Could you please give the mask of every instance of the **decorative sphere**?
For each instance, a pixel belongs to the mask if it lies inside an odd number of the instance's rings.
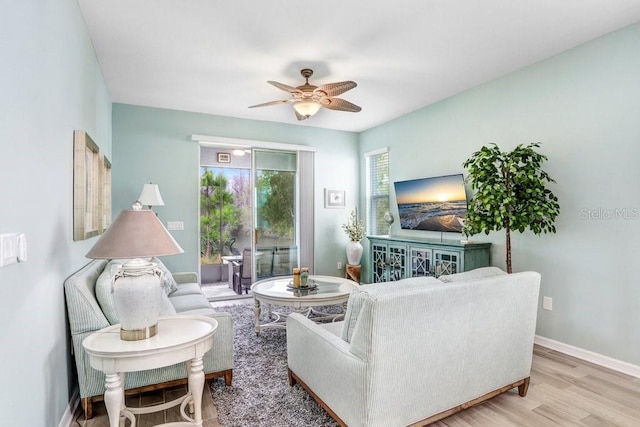
[[[385,212],[383,219],[389,226],[393,224],[394,222],[395,221],[393,216],[388,212],[389,211]]]

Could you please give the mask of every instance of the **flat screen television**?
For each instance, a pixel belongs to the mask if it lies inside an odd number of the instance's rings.
[[[463,174],[450,175],[394,182],[395,191],[401,228],[403,229],[437,231],[444,232],[461,232],[463,224],[467,211],[467,202]]]

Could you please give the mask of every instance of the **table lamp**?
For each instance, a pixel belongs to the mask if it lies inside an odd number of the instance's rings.
[[[138,200],[143,206],[146,205],[151,210],[153,206],[165,206],[164,202],[160,194],[158,185],[150,183],[148,184],[144,184],[143,188]]]
[[[86,256],[93,259],[121,259],[125,261],[115,274],[113,281],[113,297],[115,310],[121,324],[120,336],[122,340],[131,341],[146,339],[157,334],[157,323],[164,290],[161,286],[161,271],[149,260],[153,257],[183,253],[182,249],[151,210],[143,210],[141,202],[136,202],[131,210],[123,210],[96,243]]]

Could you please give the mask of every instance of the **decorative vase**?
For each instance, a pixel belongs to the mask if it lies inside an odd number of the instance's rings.
[[[121,339],[125,341],[136,341],[152,337],[157,334],[157,324],[161,309],[163,293],[163,289],[161,285],[161,271],[155,268],[155,264],[142,260],[135,259],[126,263],[117,271],[113,280],[112,289],[113,300],[115,312],[121,325],[120,332]]]
[[[360,263],[363,251],[363,247],[361,243],[357,241],[349,241],[346,247],[346,252],[348,264],[353,265],[360,265]]]

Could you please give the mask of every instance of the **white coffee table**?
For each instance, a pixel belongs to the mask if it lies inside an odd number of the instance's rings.
[[[151,413],[180,405],[181,416],[186,422],[170,423],[171,426],[202,426],[202,417],[201,404],[205,380],[202,357],[213,346],[213,337],[218,324],[216,320],[205,316],[194,316],[179,315],[159,318],[158,333],[154,337],[137,341],[124,341],[120,339],[120,325],[114,325],[93,333],[83,340],[83,346],[90,359],[91,367],[106,373],[104,399],[109,419],[110,427],[118,427],[120,415],[127,417],[131,422],[131,427],[136,426],[135,415]],[[126,372],[146,370],[173,365],[185,361],[188,378],[188,391],[186,395],[166,403],[144,408],[126,408],[124,401],[124,388]],[[185,408],[192,401],[195,413],[193,419],[187,415]]]
[[[261,304],[293,307],[294,311],[301,313],[306,311],[307,316],[312,313],[320,314],[320,318],[315,316],[314,320],[336,320],[344,315],[318,312],[314,307],[342,304],[345,308],[350,294],[359,285],[351,280],[339,277],[312,275],[309,279],[309,284],[318,286],[314,289],[307,290],[303,289],[298,290],[291,287],[292,276],[270,278],[254,283],[251,288],[254,298],[255,331],[257,336],[263,328],[286,328],[284,320],[285,314],[274,312],[269,308],[269,317],[272,321],[260,324]]]

